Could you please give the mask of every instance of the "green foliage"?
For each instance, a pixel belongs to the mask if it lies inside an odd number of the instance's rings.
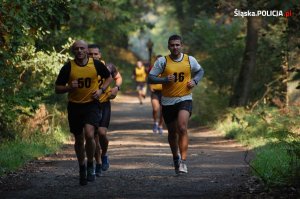
[[[17,138],[13,141],[2,142],[0,146],[0,175],[9,172],[16,170],[29,161],[35,158],[45,155],[50,154],[58,150],[63,143],[65,142],[68,137],[62,130],[60,127],[56,127],[53,131],[46,134],[42,134],[41,132],[37,132],[28,139]]]
[[[17,128],[19,125],[23,125],[20,119],[24,115],[29,117],[33,116],[36,110],[43,101],[53,94],[53,84],[55,81],[56,76],[62,65],[70,56],[67,54],[58,53],[54,50],[51,52],[36,51],[35,46],[30,45],[20,47],[16,54],[19,59],[17,60],[12,60],[12,65],[8,68],[12,70],[7,74],[12,78],[6,79],[2,84],[7,86],[1,90],[2,94],[0,98],[0,105],[1,109],[0,114],[0,129],[2,138],[14,138],[19,133]],[[72,42],[70,38],[70,42],[62,47],[68,48]]]
[[[224,120],[217,125],[217,129],[225,134],[228,139],[236,139],[255,151],[256,155],[255,159],[250,163],[257,175],[258,175],[269,185],[295,185],[300,176],[299,170],[300,166],[300,140],[299,136],[300,132],[300,126],[299,122],[300,116],[298,107],[290,107],[289,109],[279,110],[277,108],[265,107],[261,107],[251,112],[242,108],[234,109],[230,109],[225,120]]]
[[[231,92],[231,88],[234,84],[234,79],[238,73],[241,62],[242,54],[244,46],[243,40],[241,40],[241,29],[243,26],[241,20],[233,20],[233,22],[229,24],[224,24],[216,25],[216,21],[210,19],[205,17],[203,17],[196,20],[193,30],[186,36],[185,42],[190,46],[189,50],[195,54],[199,50],[204,53],[203,60],[201,59],[199,60],[200,64],[204,67],[205,71],[205,77],[209,79],[214,85],[220,94],[225,94],[229,95]]]
[[[260,33],[260,37],[257,51],[256,66],[255,75],[254,73],[252,88],[250,93],[251,101],[254,101],[261,98],[268,88],[269,90],[265,98],[269,104],[273,98],[277,97],[283,101],[285,101],[285,96],[286,90],[285,83],[287,80],[286,74],[283,72],[286,66],[283,64],[285,54],[286,46],[286,38],[285,32],[286,26],[285,19],[281,18],[274,24],[271,23],[267,24],[265,28],[261,29]],[[271,82],[275,82],[267,88],[267,87],[261,85],[266,85]],[[265,59],[267,55],[268,59]]]
[[[255,159],[251,162],[251,166],[255,168],[255,172],[263,177],[264,181],[269,185],[276,185],[274,186],[283,185],[297,185],[300,175],[300,143],[295,141],[293,142],[286,142],[280,141],[282,142],[271,143],[264,146],[256,149],[256,155]]]
[[[228,97],[225,95],[220,96],[218,92],[218,90],[211,81],[208,81],[205,77],[200,84],[200,85],[193,89],[193,117],[195,117],[199,124],[204,125],[212,124],[218,120],[225,112],[225,107],[227,106],[228,102]]]

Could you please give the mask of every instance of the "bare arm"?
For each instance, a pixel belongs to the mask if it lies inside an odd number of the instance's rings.
[[[120,73],[118,72],[114,79],[115,81],[115,85],[120,87],[122,84],[122,77]]]
[[[122,84],[122,77],[120,73],[118,72],[114,79],[115,81],[115,88],[114,86],[111,90],[111,94],[110,99],[114,99],[115,98],[117,94],[120,89],[120,87]]]

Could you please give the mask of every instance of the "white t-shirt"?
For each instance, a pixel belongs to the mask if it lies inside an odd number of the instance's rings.
[[[162,105],[173,105],[182,101],[191,100],[192,100],[192,92],[191,94],[179,97],[166,97],[162,96]],[[160,58],[156,60],[153,67],[150,72],[150,76],[151,75],[157,76],[163,72],[166,65],[166,61],[165,57],[160,57]],[[191,68],[192,77],[194,76],[195,72],[197,72],[200,70],[202,70],[202,68],[195,58],[191,56],[188,56],[190,62]],[[183,59],[183,53],[181,53],[180,57],[173,61],[179,61]]]

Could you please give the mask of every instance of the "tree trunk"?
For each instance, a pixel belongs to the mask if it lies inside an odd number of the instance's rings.
[[[249,96],[251,89],[252,83],[252,79],[255,67],[256,59],[256,55],[258,43],[258,32],[260,28],[261,24],[261,18],[257,17],[248,17],[247,28],[246,45],[245,49],[241,68],[237,81],[236,81],[234,90],[230,102],[230,106],[246,106],[249,100]]]

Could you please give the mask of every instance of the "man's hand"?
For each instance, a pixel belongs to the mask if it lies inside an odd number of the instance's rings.
[[[191,80],[187,83],[187,87],[190,89],[193,89],[191,88],[195,87],[196,84],[195,83],[193,80]]]
[[[69,92],[71,92],[75,90],[77,87],[78,89],[78,80],[73,80],[69,86],[68,85],[69,89]]]
[[[94,91],[92,94],[92,98],[96,100],[99,100],[99,98],[102,93],[102,89],[101,89]]]
[[[110,99],[114,99],[117,95],[118,91],[119,91],[117,87],[115,87],[111,89],[111,92]]]

